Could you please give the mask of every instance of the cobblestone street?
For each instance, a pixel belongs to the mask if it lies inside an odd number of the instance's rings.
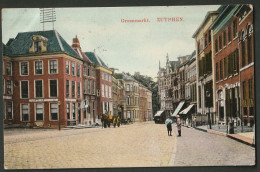
[[[121,128],[108,128],[104,129],[100,128],[92,128],[72,130],[61,130],[60,132],[57,130],[41,130],[37,129],[33,130],[25,130],[11,129],[5,131],[5,148],[4,152],[5,156],[5,169],[19,169],[66,168],[81,168],[104,167],[132,167],[155,166],[167,166],[173,163],[174,154],[176,142],[176,137],[168,137],[165,125],[156,125],[153,123],[136,124],[119,126]]]
[[[166,125],[155,124],[151,122],[145,123],[138,123],[130,125],[124,125],[119,128],[94,128],[63,130],[60,131],[51,129],[8,129],[4,131],[4,143],[5,169],[36,169],[59,168],[84,168],[107,167],[136,167],[169,166],[180,166],[201,165],[205,166],[216,165],[250,165],[254,164],[254,148],[225,137],[207,133],[193,129],[182,128],[182,137],[176,137],[174,133],[172,137],[167,136]],[[173,127],[176,134],[176,126]]]

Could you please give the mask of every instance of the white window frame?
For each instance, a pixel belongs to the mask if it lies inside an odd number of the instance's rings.
[[[58,121],[59,119],[59,107],[58,103],[54,102],[50,102],[52,103],[49,103],[49,120],[52,121]],[[52,120],[51,117],[51,104],[57,104],[57,120]]]
[[[59,88],[58,90],[59,86],[58,79],[49,79],[48,82],[48,87],[49,97],[52,98],[58,98],[59,96]],[[50,93],[50,81],[52,80],[56,80],[57,82],[57,96],[55,97],[50,95],[51,91]]]
[[[76,104],[75,102],[72,103],[72,106],[71,110],[72,108],[72,113],[71,114],[72,120],[76,120],[77,115],[76,111],[77,113]],[[73,109],[74,111],[75,115],[75,119],[73,116]],[[74,110],[73,107],[73,103],[74,105]]]
[[[81,77],[81,65],[79,64],[75,65],[77,66],[76,69],[76,73],[77,77]],[[78,73],[78,66],[79,68],[79,76]]]
[[[75,81],[71,81],[71,96],[72,98],[76,98],[77,97],[76,88],[76,81]],[[74,82],[74,97],[73,94],[73,82]]]
[[[75,68],[75,64],[76,63],[72,62],[71,67],[71,72],[72,76],[76,76]],[[73,69],[74,66],[74,71]]]
[[[67,60],[65,63],[65,73],[68,75],[70,75],[70,61]],[[68,64],[68,69],[69,69],[67,74],[67,62]]]
[[[38,122],[43,122],[44,120],[44,103],[34,103],[35,119],[35,121]],[[37,107],[36,109],[37,105],[38,104],[42,104],[43,114],[43,120],[37,120],[36,115],[37,117]]]
[[[105,97],[109,98],[108,97],[108,85],[105,85]]]
[[[10,63],[11,64],[10,69],[10,75],[7,75],[7,74],[6,70],[4,73],[3,71],[3,75],[6,73],[7,77],[8,76],[12,76],[12,62],[11,61],[7,61],[6,63],[6,67],[7,67],[7,63]],[[7,68],[4,69],[7,70]]]
[[[30,104],[28,103],[21,103],[20,106],[20,121],[23,122],[29,122],[30,120]],[[23,105],[26,104],[28,105],[28,121],[23,121],[22,118],[23,120],[22,115],[23,115],[22,110],[22,105]]]
[[[66,116],[67,120],[69,120],[71,120],[71,113],[72,115],[71,111],[71,108],[72,106],[70,102],[67,102],[66,104]],[[70,118],[68,119],[67,116],[68,110],[68,106],[67,105],[69,105],[69,116]]]
[[[58,59],[52,59],[48,60],[48,74],[53,75],[55,75],[59,73],[59,68]],[[56,61],[57,63],[57,69],[56,73],[50,73],[50,69],[51,71],[50,66],[50,61]]]
[[[71,87],[70,80],[68,79],[66,79],[65,85],[65,89],[66,97],[68,97],[68,98],[71,97]],[[69,84],[68,92],[70,94],[67,96],[67,80]]]
[[[19,70],[20,76],[29,76],[29,61],[23,61],[19,62]],[[27,63],[28,74],[26,75],[22,75],[22,71],[21,66],[22,63]]]
[[[43,98],[44,96],[44,80],[42,79],[36,79],[38,80],[34,80],[34,98]],[[42,96],[40,97],[36,97],[36,81],[42,81]]]
[[[43,75],[44,73],[44,64],[42,60],[36,60],[38,61],[34,61],[34,70],[33,68],[34,72],[34,75]],[[40,74],[36,74],[36,62],[42,62],[42,73]]]
[[[79,98],[81,98],[81,82],[77,82],[77,95],[76,97]],[[79,85],[79,89],[78,91],[78,87]],[[79,90],[79,93],[78,92]],[[79,97],[78,95],[79,94]]]
[[[104,84],[102,84],[102,88],[101,89],[102,95],[100,96],[105,97],[105,88]]]
[[[13,93],[13,81],[11,80],[7,80],[5,81],[10,81],[10,90],[11,88],[10,93],[7,92],[8,95],[12,95]],[[6,86],[8,86],[8,82],[6,82]],[[6,90],[8,90],[7,87]]]
[[[13,101],[8,101],[7,102],[7,108],[8,120],[9,120],[13,120],[13,109],[14,109],[13,105]],[[8,104],[10,102],[11,102],[12,106],[11,110],[12,114],[12,118],[10,119],[9,117],[9,113],[8,115],[9,111],[8,113],[8,107],[9,109]],[[5,118],[6,120],[6,117]]]
[[[29,84],[29,80],[21,80],[20,82],[20,99],[29,99],[30,97],[30,90],[29,92],[30,89]],[[26,98],[22,98],[22,84],[21,84],[23,81],[27,81],[28,85],[28,97]]]

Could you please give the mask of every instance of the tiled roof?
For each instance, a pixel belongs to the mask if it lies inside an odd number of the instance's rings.
[[[109,67],[102,61],[102,59],[93,52],[84,52],[84,53],[89,59],[90,60],[98,66],[101,66],[107,68]]]
[[[10,43],[9,44],[8,49],[12,51],[10,52],[3,52],[6,53],[9,55],[23,55],[30,54],[29,51],[30,48],[32,44],[32,39],[31,39],[33,35],[40,35],[48,39],[47,44],[47,52],[45,53],[53,53],[64,52],[72,56],[79,58],[78,54],[73,50],[70,46],[60,35],[57,31],[53,30],[48,30],[50,31],[40,31],[26,32],[18,33],[15,39]]]

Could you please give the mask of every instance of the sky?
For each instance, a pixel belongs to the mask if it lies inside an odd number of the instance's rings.
[[[213,6],[180,6],[136,7],[121,7],[63,8],[56,8],[56,21],[53,28],[66,40],[69,45],[72,45],[72,39],[77,35],[83,52],[90,51],[95,51],[109,67],[118,69],[118,72],[128,72],[132,74],[135,72],[155,78],[158,71],[160,60],[161,68],[165,66],[167,52],[170,60],[177,60],[177,57],[191,54],[195,49],[195,41],[192,36],[204,19],[208,11],[214,11],[218,9],[219,5]],[[40,10],[37,8],[23,8],[9,9],[3,9],[2,24],[2,40],[5,45],[10,38],[15,38],[19,32],[38,31],[42,31],[43,27],[40,21]],[[181,16],[184,21],[178,22],[158,22],[156,18],[176,18]],[[122,22],[122,19],[126,20],[139,19],[147,19],[151,22],[142,22],[128,23]],[[53,30],[52,23],[45,24],[45,30]]]

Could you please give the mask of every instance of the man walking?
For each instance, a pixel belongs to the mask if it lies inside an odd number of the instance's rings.
[[[167,118],[165,122],[167,128],[168,134],[168,136],[172,136],[171,131],[172,133],[172,120],[169,118]]]
[[[177,123],[178,135],[179,136],[181,136],[181,123],[180,116],[178,115],[175,117],[177,118],[177,122],[175,123]]]

